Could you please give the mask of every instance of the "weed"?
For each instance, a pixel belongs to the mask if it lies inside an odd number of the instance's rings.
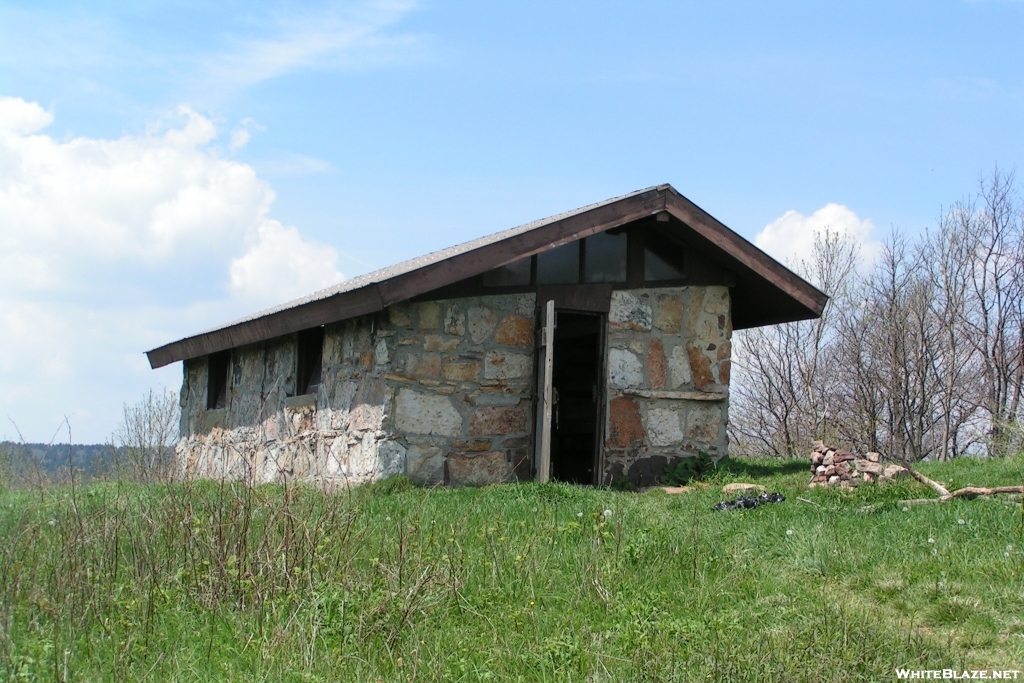
[[[1020,503],[981,499],[900,510],[894,500],[928,494],[917,482],[852,491],[806,490],[807,470],[783,461],[745,462],[742,475],[788,495],[785,503],[728,516],[710,511],[721,492],[711,486],[677,496],[628,494],[556,483],[491,486],[477,489],[421,489],[402,478],[331,493],[295,483],[254,486],[233,482],[108,483],[0,490],[0,680],[612,680],[635,681],[889,680],[895,668],[980,668],[1024,662]],[[982,484],[1024,480],[1024,458],[991,461],[996,472],[954,462],[921,467],[930,475]],[[867,501],[887,503],[871,515],[857,513]]]
[[[700,451],[697,456],[681,458],[677,461],[666,466],[665,470],[660,479],[661,483],[668,486],[683,486],[702,479],[715,469],[715,464],[706,452]]]

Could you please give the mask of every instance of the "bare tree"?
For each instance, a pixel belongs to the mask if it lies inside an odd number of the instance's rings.
[[[174,470],[174,448],[179,438],[180,408],[177,392],[164,389],[160,394],[151,389],[139,402],[131,406],[125,404],[123,408],[123,420],[111,438],[117,457],[121,476],[144,482],[166,481],[172,478]]]
[[[933,372],[939,379],[939,406],[942,432],[936,459],[947,460],[958,456],[978,443],[980,434],[978,426],[979,401],[983,386],[976,348],[965,328],[969,310],[972,290],[972,249],[971,216],[958,205],[940,218],[938,231],[927,235],[918,252],[918,259],[923,265],[932,284],[933,297],[930,306],[930,313],[937,327]]]
[[[817,236],[810,260],[799,263],[795,270],[832,297],[819,319],[742,331],[737,334],[735,355],[738,378],[734,383],[730,422],[733,440],[739,452],[767,452],[776,456],[791,456],[809,449],[813,440],[836,429],[841,374],[836,372],[834,360],[838,314],[847,304],[858,259],[858,248],[851,238],[827,229]]]
[[[1020,406],[1024,368],[1021,355],[1024,342],[1024,228],[1020,203],[1014,185],[1014,177],[996,168],[990,180],[982,180],[979,199],[959,204],[957,211],[966,228],[971,269],[969,310],[964,319],[964,332],[979,355],[984,385],[983,405],[990,422],[990,454],[1005,452],[1007,426],[1016,423]]]
[[[977,197],[955,204],[939,221],[938,229],[911,243],[893,230],[879,258],[864,274],[856,271],[856,247],[826,231],[818,240],[811,262],[800,264],[798,271],[832,297],[821,319],[744,332],[737,334],[737,370],[729,428],[739,451],[789,455],[805,452],[814,439],[840,439],[853,448],[881,451],[901,460],[948,459],[984,446],[992,456],[1024,447],[1024,430],[1020,425],[1021,398],[1024,393],[1024,208],[1014,187],[1014,177],[996,169],[990,179],[982,179]]]

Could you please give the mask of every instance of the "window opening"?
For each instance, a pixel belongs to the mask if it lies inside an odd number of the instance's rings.
[[[610,283],[625,282],[627,274],[627,235],[624,231],[616,234],[605,232],[587,237],[584,242],[584,283]]]
[[[324,338],[324,327],[319,327],[303,331],[298,333],[297,356],[296,395],[318,393],[322,372],[322,354]]]
[[[580,256],[580,242],[572,242],[541,253],[537,255],[537,285],[566,284],[579,284]]]
[[[208,355],[208,375],[207,410],[226,408],[226,404],[231,354],[230,350],[225,350]]]
[[[525,286],[531,285],[532,257],[526,257],[487,272],[483,274],[483,286],[488,287]]]
[[[654,232],[649,232],[645,237],[644,262],[644,278],[647,282],[677,280],[685,278],[685,248]]]

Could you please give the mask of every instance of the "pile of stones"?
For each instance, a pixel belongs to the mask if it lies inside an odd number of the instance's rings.
[[[817,441],[810,456],[812,476],[809,487],[829,487],[833,486],[852,487],[864,482],[884,483],[908,476],[907,470],[901,466],[893,464],[882,465],[879,453],[869,452],[860,457],[847,450],[834,448]]]

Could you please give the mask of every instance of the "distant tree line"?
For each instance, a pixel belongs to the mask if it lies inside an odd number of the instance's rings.
[[[167,390],[158,392],[151,390],[133,405],[124,404],[122,419],[106,444],[85,445],[55,442],[50,444],[0,441],[0,486],[26,487],[119,478],[142,482],[167,481],[174,477],[173,452],[179,436],[180,410],[177,392]]]
[[[832,297],[820,319],[743,331],[735,334],[735,374],[730,409],[730,433],[733,453],[788,456],[809,454],[814,440],[822,439],[863,451],[877,451],[911,461],[924,459],[947,460],[969,452],[997,456],[1021,450],[1023,434],[1020,424],[1024,386],[1024,205],[1016,189],[1013,174],[998,170],[981,181],[978,193],[951,206],[933,229],[912,240],[893,229],[875,262],[864,265],[854,240],[826,229],[818,235],[811,259],[796,265],[796,271]]]

